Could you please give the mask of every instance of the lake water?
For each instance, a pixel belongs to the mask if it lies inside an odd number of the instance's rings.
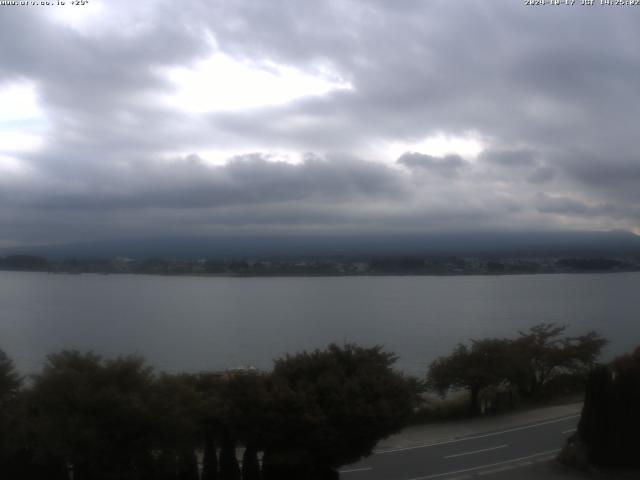
[[[64,275],[0,272],[0,348],[6,351],[24,373],[37,372],[47,354],[64,348],[89,349],[106,356],[140,352],[156,368],[167,371],[217,369],[248,365],[269,369],[273,359],[287,352],[326,346],[330,342],[355,342],[362,345],[382,344],[400,356],[397,366],[409,373],[422,374],[434,357],[449,352],[457,343],[486,336],[510,336],[539,322],[556,322],[569,325],[571,335],[595,329],[612,341],[605,353],[608,358],[640,344],[640,273],[605,274],[436,277],[245,278],[178,277],[131,275]]]

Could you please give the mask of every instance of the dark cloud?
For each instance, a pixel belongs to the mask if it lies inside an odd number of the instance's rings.
[[[446,177],[455,177],[460,171],[469,164],[458,155],[447,155],[441,158],[414,152],[407,152],[398,158],[397,163],[402,165],[410,169],[422,170]]]
[[[500,175],[515,178],[524,174],[526,181],[532,184],[544,184],[549,182],[556,176],[556,170],[549,165],[545,164],[541,161],[537,152],[529,149],[515,149],[509,150],[489,149],[482,152],[479,159],[491,167],[497,167],[501,169]]]
[[[25,184],[21,186],[21,190],[12,192],[8,184],[3,190],[5,205],[29,206],[42,209],[93,210],[153,207],[181,209],[314,200],[333,203],[364,199],[400,199],[407,193],[399,173],[381,164],[349,158],[335,158],[325,159],[309,155],[299,164],[268,160],[268,156],[257,153],[233,158],[224,166],[208,166],[196,155],[160,164],[151,161],[139,162],[129,165],[124,170],[117,165],[99,180],[93,177],[94,171],[85,172],[86,178],[82,179],[77,176],[59,188],[46,189],[40,184],[33,185],[30,195],[24,195]]]
[[[590,205],[578,199],[560,195],[554,196],[541,193],[536,196],[536,203],[538,211],[544,213],[551,213],[569,216],[585,216],[589,217],[593,216],[612,215],[616,213],[615,206],[604,204]]]
[[[640,181],[640,157],[622,158],[616,157],[615,154],[609,154],[606,158],[606,160],[599,158],[594,159],[592,155],[586,155],[565,165],[566,170],[577,179],[587,184],[598,186],[606,186],[619,187],[622,185],[631,183],[637,186]]]
[[[485,161],[508,168],[517,167],[531,167],[537,165],[537,161],[534,152],[530,150],[489,150],[482,153],[481,158]]]
[[[537,168],[536,168],[534,172],[527,177],[527,181],[534,184],[541,184],[549,182],[553,179],[555,175],[555,171],[552,167],[548,166],[542,166]]]
[[[273,228],[413,230],[457,230],[474,222],[489,227],[638,228],[640,169],[635,142],[640,105],[632,100],[640,70],[636,48],[640,34],[633,12],[597,6],[535,9],[510,0],[455,2],[447,0],[391,2],[346,0],[321,2],[196,0],[185,2],[103,2],[101,14],[77,30],[55,20],[46,8],[4,8],[0,20],[0,85],[34,83],[45,118],[39,132],[43,148],[19,150],[1,146],[7,129],[18,127],[0,123],[0,243],[76,239],[91,234],[127,235],[142,230],[159,233],[175,229],[203,232],[218,228]],[[217,52],[256,68],[278,73],[274,65],[350,84],[352,88],[251,109],[190,113],[160,101],[178,88],[166,76],[167,68],[189,67]],[[436,136],[481,138],[484,150],[476,157],[449,147],[433,152],[420,148],[426,138]],[[208,151],[224,151],[228,164],[213,166]],[[408,146],[397,161],[384,147],[394,143]]]

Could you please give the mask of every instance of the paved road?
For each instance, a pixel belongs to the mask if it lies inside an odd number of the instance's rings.
[[[451,440],[402,448],[383,450],[355,464],[345,467],[341,471],[341,480],[459,480],[477,476],[485,479],[504,478],[503,472],[547,461],[556,456],[568,436],[575,430],[580,415],[572,415],[564,417]]]

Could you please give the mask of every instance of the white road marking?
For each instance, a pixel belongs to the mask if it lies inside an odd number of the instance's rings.
[[[554,456],[552,454],[551,456],[535,458],[537,459],[533,460],[534,462],[539,463],[547,462],[551,460],[553,460]]]
[[[501,465],[520,462],[520,461],[536,457],[553,454],[559,452],[561,449],[552,450],[517,458],[494,463],[460,470],[424,476],[420,477],[416,477],[408,480],[428,480],[445,476],[451,475],[489,468]]]
[[[578,429],[574,428],[572,429],[565,430],[560,433],[565,434],[576,432],[575,431]]]
[[[492,447],[477,450],[469,452],[462,453],[445,456],[443,458],[447,459],[452,458],[474,454],[484,452],[495,450],[508,447],[508,444]]]
[[[373,469],[370,467],[361,467],[363,468],[359,468],[344,470],[340,470],[339,473],[341,474],[348,473],[352,473],[366,471],[370,471]]]
[[[466,437],[458,439],[454,439],[427,444],[384,450],[374,451],[374,454],[378,455],[425,448],[436,446],[484,438],[522,430],[529,429],[560,422],[580,417],[580,414],[569,416],[536,424],[519,427],[516,427],[500,431]]]
[[[511,470],[517,468],[517,465],[506,465],[508,466],[503,466],[488,470],[485,470],[478,473],[478,475],[482,476],[492,474],[498,473]]]

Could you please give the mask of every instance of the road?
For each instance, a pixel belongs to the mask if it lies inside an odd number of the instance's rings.
[[[570,434],[574,432],[580,415],[572,415],[564,417],[441,442],[380,451],[358,463],[341,468],[341,480],[460,480],[477,476],[488,480],[510,470],[526,467],[539,462],[547,461],[556,456]]]

